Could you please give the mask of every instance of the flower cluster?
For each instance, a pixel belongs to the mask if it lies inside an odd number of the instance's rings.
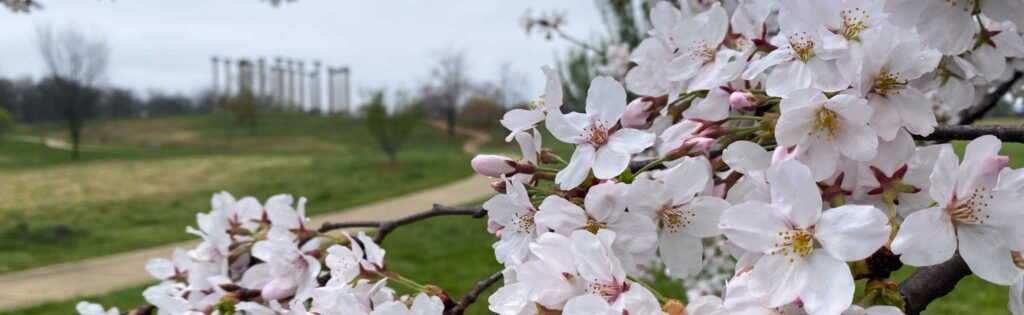
[[[184,315],[222,314],[297,315],[303,314],[336,315],[368,314],[381,315],[441,314],[446,307],[440,296],[446,296],[443,292],[415,282],[387,269],[384,262],[385,251],[361,231],[355,236],[345,233],[339,238],[309,228],[305,210],[305,197],[296,202],[291,195],[275,195],[262,204],[253,197],[236,199],[226,191],[213,195],[211,212],[197,214],[197,228],[188,227],[187,232],[202,237],[202,242],[191,250],[177,249],[171,259],[152,259],[145,266],[150,275],[161,282],[143,291],[146,301],[159,310],[159,314]],[[76,307],[82,315],[101,315],[118,314],[118,309],[105,310],[101,305],[82,302]],[[422,292],[414,296],[400,296],[388,286],[389,280]]]
[[[1024,212],[1012,205],[1024,203],[1024,171],[1008,169],[1008,157],[999,155],[1001,140],[988,135],[969,143],[961,161],[950,144],[917,145],[914,136],[926,136],[974,101],[976,88],[1006,80],[1024,57],[1024,41],[1018,28],[1024,20],[1024,3],[1013,0],[961,1],[872,0],[817,1],[805,0],[748,0],[683,6],[659,1],[650,11],[651,31],[629,56],[634,65],[621,83],[610,77],[596,77],[589,88],[584,111],[563,113],[560,77],[546,67],[547,83],[541,106],[510,111],[501,122],[524,151],[521,159],[490,155],[479,155],[472,163],[478,173],[500,179],[492,186],[501,193],[484,204],[489,216],[488,229],[500,239],[493,246],[497,260],[506,266],[504,285],[489,298],[490,310],[500,314],[672,314],[902,314],[905,301],[888,274],[904,265],[927,266],[943,263],[958,253],[974,273],[993,284],[1011,285],[1011,309],[1021,315],[1024,266]],[[642,276],[656,270],[685,282],[720,268],[732,263],[720,286],[704,285],[689,297],[689,306],[651,289]],[[541,145],[542,131],[575,148],[568,161]],[[869,279],[866,297],[854,306],[855,279]],[[726,252],[734,259],[716,259]]]
[[[556,70],[543,68],[547,80],[543,96],[527,108],[510,110],[501,121],[523,152],[520,158],[481,154],[470,162],[476,172],[497,179],[491,186],[500,193],[485,203],[495,257],[502,265],[503,285],[488,298],[489,310],[504,315],[545,314],[717,315],[722,314],[902,314],[908,302],[890,275],[904,265],[929,266],[960,258],[982,280],[1010,287],[1010,311],[1024,315],[1024,210],[1024,170],[1008,168],[1009,157],[999,155],[1001,141],[990,134],[970,141],[960,158],[950,144],[917,143],[914,138],[928,135],[949,122],[991,84],[1008,80],[1024,55],[1024,4],[1018,0],[742,0],[686,2],[682,9],[665,1],[652,5],[649,36],[629,53],[622,46],[609,53],[631,61],[608,65],[607,73],[626,73],[622,82],[604,75],[591,81],[583,112],[563,112],[563,88]],[[216,193],[210,212],[197,215],[197,227],[186,230],[204,240],[192,250],[177,250],[171,259],[153,259],[145,268],[160,282],[142,294],[162,314],[462,314],[463,300],[457,306],[442,289],[417,283],[385,267],[383,250],[363,233],[332,235],[307,226],[303,200],[280,194],[265,201]],[[666,296],[646,283],[653,272],[686,282],[688,298]],[[557,33],[560,14],[527,19],[526,26]],[[82,315],[114,314],[119,311],[84,302],[77,306]],[[541,143],[547,135],[574,148],[571,152],[555,152]],[[866,279],[864,298],[854,303],[855,279]],[[419,293],[400,297],[389,282]]]

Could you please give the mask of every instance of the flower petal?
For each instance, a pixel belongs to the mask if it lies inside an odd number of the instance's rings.
[[[768,171],[767,177],[771,187],[772,205],[782,210],[788,219],[797,226],[803,228],[811,227],[821,213],[822,201],[819,189],[811,175],[810,169],[795,160],[788,160],[772,166]]]
[[[839,314],[850,306],[855,290],[854,280],[846,263],[823,253],[813,253],[807,261],[801,268],[800,273],[809,273],[807,281],[800,291],[799,296],[809,314]]]
[[[602,146],[597,150],[595,159],[592,167],[593,169],[594,176],[600,179],[609,179],[619,175],[629,166],[630,154],[617,151],[608,146]]]
[[[566,234],[586,224],[586,214],[583,209],[563,198],[556,196],[547,196],[538,208],[540,209],[535,216],[535,220],[539,224],[552,229],[558,232]]]
[[[587,114],[592,120],[602,122],[605,128],[609,128],[615,124],[621,118],[625,111],[626,104],[626,94],[623,86],[611,77],[601,76],[592,80],[586,101],[586,110]]]
[[[766,253],[772,250],[780,238],[778,234],[791,228],[782,211],[765,202],[749,201],[738,205],[734,205],[722,213],[719,227],[728,239],[744,249],[754,252]]]
[[[655,136],[653,134],[635,129],[626,128],[615,131],[609,138],[607,145],[610,148],[616,151],[629,154],[636,154],[641,152],[654,144]]]
[[[853,261],[866,258],[875,252],[888,240],[890,229],[887,217],[879,210],[873,206],[859,205],[846,205],[840,207],[824,211],[815,228],[814,236],[821,243],[823,248],[835,258],[844,261]]]
[[[579,186],[587,176],[595,162],[596,154],[594,147],[588,144],[582,144],[577,146],[567,166],[556,174],[555,182],[561,190],[568,190]]]
[[[1021,279],[1021,270],[1013,263],[1010,252],[998,230],[981,225],[964,225],[957,226],[957,236],[960,244],[959,250],[962,257],[974,274],[987,281],[1001,285],[1009,285]]]
[[[660,255],[667,269],[667,273],[673,278],[682,279],[699,273],[703,265],[703,246],[701,239],[690,236],[683,233],[675,233],[667,229],[663,229],[658,243]]]
[[[951,218],[944,209],[936,207],[917,211],[908,215],[904,221],[891,245],[893,253],[900,255],[901,261],[912,266],[929,266],[944,262],[952,256],[957,247],[957,242]]]

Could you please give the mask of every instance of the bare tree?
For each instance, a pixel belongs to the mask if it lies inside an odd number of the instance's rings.
[[[466,91],[471,84],[467,75],[468,67],[464,51],[448,51],[440,54],[437,59],[437,63],[431,73],[436,82],[435,91],[443,98],[443,115],[446,122],[449,136],[455,136],[455,127],[458,109],[458,105]]]
[[[109,48],[102,39],[90,38],[78,30],[71,28],[58,31],[49,26],[37,27],[37,47],[48,69],[47,80],[52,81],[50,95],[50,103],[60,111],[67,121],[72,145],[72,159],[77,160],[79,156],[79,148],[81,137],[81,131],[85,119],[96,100],[95,93],[91,93],[94,87],[106,71],[109,57]]]

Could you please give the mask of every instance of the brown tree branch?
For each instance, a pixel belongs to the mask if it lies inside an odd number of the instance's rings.
[[[899,291],[904,296],[907,315],[918,315],[933,301],[946,295],[952,291],[960,280],[972,273],[960,254],[956,253],[950,260],[937,265],[919,268],[909,277],[899,284]]]
[[[1024,76],[1024,72],[1016,71],[1008,81],[1004,82],[998,86],[992,92],[985,95],[979,103],[966,110],[961,116],[960,124],[968,125],[982,118],[985,114],[998,105],[1001,98]]]
[[[448,315],[460,315],[464,313],[467,307],[474,303],[481,293],[487,289],[499,280],[503,278],[503,270],[499,270],[487,278],[477,283],[472,290],[467,293],[464,297],[460,299],[454,307],[443,314]]]
[[[931,134],[925,137],[915,136],[914,138],[918,140],[922,140],[942,142],[947,142],[955,140],[972,140],[984,135],[993,135],[1005,142],[1011,142],[1024,143],[1024,126],[1006,126],[984,125],[941,125],[936,127],[935,131]]]
[[[332,223],[331,222],[325,223],[317,230],[322,233],[333,230],[345,228],[363,227],[368,228],[377,228],[377,232],[374,238],[375,243],[380,244],[388,234],[398,227],[425,219],[438,216],[457,215],[468,215],[477,218],[485,216],[488,212],[480,207],[470,207],[444,206],[439,204],[435,204],[432,209],[398,219],[385,221],[363,221]]]

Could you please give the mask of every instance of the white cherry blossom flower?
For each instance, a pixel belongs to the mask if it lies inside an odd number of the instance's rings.
[[[810,314],[834,314],[843,311],[850,305],[854,289],[853,279],[845,262],[866,258],[883,245],[889,237],[888,218],[872,206],[848,205],[822,211],[822,199],[808,168],[798,162],[790,160],[777,164],[770,169],[768,175],[772,198],[771,204],[753,201],[733,206],[723,213],[720,226],[724,234],[732,241],[747,250],[764,254],[751,270],[750,288],[754,296],[771,308],[782,306],[799,298]]]
[[[896,132],[902,127],[914,134],[929,135],[937,124],[934,114],[924,94],[908,83],[935,69],[941,57],[938,51],[928,48],[911,33],[901,31],[893,27],[880,27],[864,33],[863,48],[865,56],[860,69],[860,77],[854,83],[861,97],[866,97],[872,109],[872,114],[869,123],[883,140],[890,141],[896,136]]]
[[[76,311],[81,315],[119,315],[120,313],[119,309],[115,307],[109,309],[105,309],[102,305],[83,301],[76,304]]]
[[[703,264],[703,249],[702,238],[720,235],[717,225],[720,215],[730,205],[722,199],[710,196],[702,196],[711,184],[711,167],[705,158],[685,158],[681,163],[666,172],[663,183],[642,177],[636,180],[630,188],[629,201],[630,212],[641,214],[661,224],[657,244],[659,253],[668,270],[669,275],[679,278],[691,276],[700,271]]]
[[[549,111],[547,118],[547,127],[555,137],[564,142],[576,144],[576,149],[569,161],[569,165],[556,175],[555,182],[562,189],[571,189],[582,183],[592,168],[595,178],[608,179],[618,175],[627,168],[631,155],[639,153],[653,144],[655,135],[634,129],[616,127],[625,110],[626,104],[626,94],[621,85],[610,77],[598,77],[593,80],[589,89],[586,104],[586,114],[576,113],[563,114],[557,111]]]
[[[656,227],[651,219],[640,214],[626,211],[629,187],[626,183],[609,183],[592,186],[584,200],[584,207],[579,206],[563,198],[556,196],[549,196],[545,198],[535,216],[537,223],[559,233],[568,235],[578,230],[585,230],[596,234],[599,230],[606,229],[617,233],[616,241],[623,249],[632,254],[640,254],[653,248],[657,239]]]
[[[687,81],[691,80],[699,82],[715,80],[711,76],[718,74],[714,69],[716,65],[715,60],[729,27],[728,13],[716,2],[708,10],[686,19],[675,25],[672,31],[672,38],[680,54],[668,65],[670,73],[669,79],[676,81]]]
[[[537,210],[533,205],[522,182],[514,178],[506,180],[506,193],[497,195],[485,202],[483,208],[487,210],[490,220],[501,226],[500,233],[500,240],[493,245],[496,257],[500,263],[508,265],[518,265],[527,259],[529,254],[529,244],[539,236],[541,229],[536,228],[535,217]]]
[[[832,175],[838,166],[840,155],[859,161],[863,161],[873,158],[876,154],[878,137],[874,131],[867,123],[872,111],[866,104],[865,100],[854,96],[842,94],[827,98],[822,92],[812,89],[803,89],[790,94],[780,103],[781,115],[776,126],[776,140],[781,147],[798,146],[805,150],[810,157],[809,163],[816,180],[822,180]]]
[[[544,94],[540,102],[531,103],[531,109],[514,109],[506,113],[499,123],[511,131],[505,139],[506,142],[511,141],[516,135],[527,131],[536,127],[539,122],[543,121],[546,115],[549,110],[559,111],[563,103],[563,93],[561,80],[559,75],[555,69],[547,66],[541,68],[547,78]]]
[[[744,80],[751,80],[767,70],[772,69],[766,79],[766,93],[771,96],[783,97],[794,91],[812,87],[825,92],[836,92],[849,87],[849,81],[841,74],[835,59],[846,56],[848,48],[842,38],[828,31],[817,21],[791,17],[794,6],[782,6],[779,12],[779,21],[789,21],[783,25],[780,34],[771,40],[771,44],[778,48],[766,55],[751,62],[742,75]]]
[[[948,144],[942,147],[930,178],[931,186],[928,192],[937,203],[934,207],[913,212],[907,216],[892,243],[892,250],[904,263],[916,266],[928,266],[947,261],[957,249],[972,271],[981,278],[997,284],[1008,285],[1020,280],[1020,269],[1015,266],[1011,258],[1010,251],[1024,249],[1020,227],[1024,222],[1017,208],[1024,200],[1017,192],[997,188],[998,175],[1007,162],[1006,156],[997,156],[1002,143],[992,135],[977,138],[968,145],[962,163],[958,163],[956,155]]]

